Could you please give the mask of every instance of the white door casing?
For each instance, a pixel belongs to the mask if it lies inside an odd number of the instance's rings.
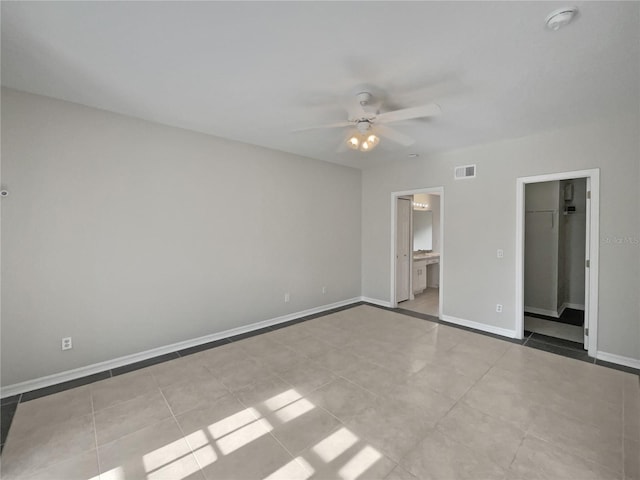
[[[584,345],[585,349],[588,349],[589,341],[589,328],[590,312],[589,306],[590,284],[589,266],[591,261],[590,258],[590,243],[591,239],[590,234],[591,212],[591,177],[586,177],[586,197],[585,220],[585,272],[585,288],[584,303],[585,307],[584,320]]]
[[[396,249],[396,302],[400,302],[409,299],[410,293],[411,258],[411,225],[412,203],[410,199],[404,198],[398,198],[396,205],[397,210]]]

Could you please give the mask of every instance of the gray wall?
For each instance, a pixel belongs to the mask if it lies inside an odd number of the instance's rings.
[[[604,118],[589,124],[422,158],[416,161],[403,160],[389,165],[368,169],[363,172],[362,261],[363,295],[389,302],[390,288],[390,192],[431,187],[444,186],[445,215],[444,220],[444,314],[508,329],[515,329],[515,206],[517,177],[591,168],[601,168],[600,249],[599,350],[640,359],[640,305],[637,292],[640,288],[640,201],[639,195],[640,169],[639,117]],[[477,178],[455,181],[453,177],[454,166],[477,163]],[[496,259],[497,248],[504,248],[504,259]],[[503,314],[495,313],[496,302],[504,305]]]
[[[572,245],[568,245],[568,218],[564,214],[564,191],[565,181],[558,182],[559,186],[558,191],[558,203],[557,207],[558,213],[558,286],[556,298],[557,298],[557,307],[559,311],[566,302],[569,281],[568,274],[568,261],[567,257],[571,250]],[[586,184],[586,179],[582,179],[584,180]]]
[[[576,180],[567,181],[573,184],[574,191],[572,204],[576,207],[576,213],[564,216],[564,221],[566,235],[565,244],[565,275],[566,287],[564,293],[564,302],[575,306],[584,305],[585,299],[585,266],[584,262],[585,256],[586,216],[586,179],[574,179]]]
[[[441,226],[440,215],[440,195],[430,194],[428,195],[429,201],[428,202],[432,209],[433,213],[433,252],[438,254],[441,250],[440,241]],[[428,287],[439,287],[439,264],[432,264],[427,267],[427,281]]]
[[[357,170],[177,129],[52,99],[2,89],[2,182],[12,194],[2,201],[2,384],[7,385],[354,297],[360,296],[361,176]],[[62,337],[73,336],[74,349],[62,353],[59,343]],[[284,292],[291,292],[291,303],[283,303]]]
[[[559,195],[560,181],[553,181],[529,184],[525,186],[525,204],[524,297],[525,311],[553,316],[558,316],[558,300],[561,278],[563,273],[564,257],[560,239],[561,233],[561,228],[559,205]]]
[[[2,382],[7,385],[357,296],[389,300],[390,192],[438,186],[445,186],[445,231],[444,314],[505,328],[514,328],[515,180],[520,176],[601,167],[600,317],[599,350],[640,359],[640,222],[638,117],[607,119],[592,124],[368,169],[364,172],[138,120],[47,98],[2,89],[2,182],[12,193],[2,204]],[[453,181],[453,166],[478,163],[477,179]],[[64,336],[74,337],[74,350],[62,353],[59,340]],[[496,248],[505,249],[505,259],[495,259]],[[505,305],[503,314],[494,313],[496,302]],[[291,303],[283,304],[282,296],[291,291]]]

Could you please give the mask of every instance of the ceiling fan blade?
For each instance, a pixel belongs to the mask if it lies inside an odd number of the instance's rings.
[[[344,122],[338,122],[336,123],[323,125],[307,127],[302,128],[293,130],[292,132],[299,132],[318,129],[339,128],[349,126],[353,126],[353,122],[346,121]]]
[[[418,118],[436,116],[441,113],[441,109],[437,104],[433,103],[417,107],[414,107],[388,112],[377,115],[376,119],[376,123],[387,123]]]
[[[403,134],[392,128],[384,125],[376,125],[375,131],[381,136],[399,144],[405,146],[409,146],[415,143],[414,139],[404,134]]]

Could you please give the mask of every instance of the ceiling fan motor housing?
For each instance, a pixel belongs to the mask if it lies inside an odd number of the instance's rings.
[[[347,121],[333,123],[299,130],[334,128],[348,127],[356,130],[346,141],[347,146],[353,150],[370,151],[375,148],[382,136],[402,146],[408,146],[414,143],[414,139],[395,130],[386,124],[439,115],[441,111],[440,107],[434,103],[379,113],[386,94],[378,89],[361,86],[353,90],[351,99],[348,103],[347,111],[348,115]]]
[[[368,92],[361,92],[357,94],[357,99],[361,106],[363,106],[368,105],[372,98],[372,94]]]
[[[362,120],[357,122],[356,126],[357,130],[362,134],[364,134],[371,129],[371,122],[367,120]]]

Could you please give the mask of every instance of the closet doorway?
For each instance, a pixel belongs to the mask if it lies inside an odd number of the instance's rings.
[[[597,302],[598,212],[598,170],[591,170],[522,178],[518,179],[518,215],[516,255],[517,264],[516,293],[517,316],[516,331],[532,340],[578,350],[588,350],[590,356],[595,356],[597,341]]]

